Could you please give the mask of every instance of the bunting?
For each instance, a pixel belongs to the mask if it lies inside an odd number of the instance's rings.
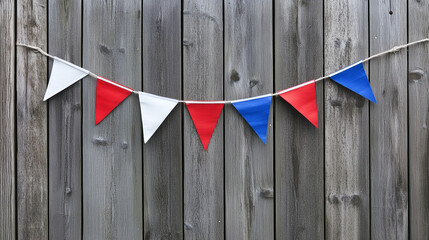
[[[170,113],[178,103],[178,101],[174,99],[159,96],[143,92],[139,92],[139,98],[141,110],[141,114],[143,129],[144,142],[147,143],[148,141],[155,132]]]
[[[232,101],[232,104],[249,124],[263,142],[266,144],[266,140],[268,124],[269,116],[271,101],[272,96],[270,95],[263,96],[247,99],[235,101]]]
[[[45,94],[43,101],[45,101],[60,92],[72,85],[89,74],[89,71],[79,67],[71,63],[58,58],[54,57],[53,61],[53,65],[48,85]]]
[[[133,89],[126,87],[114,82],[104,78],[98,76],[97,80],[96,95],[96,106],[95,123],[96,125],[102,121],[107,115],[127,97],[133,92]]]
[[[207,102],[200,102],[194,101],[192,102],[186,102],[187,108],[192,119],[201,141],[205,150],[207,150],[210,140],[216,126],[223,107],[225,103]]]
[[[329,75],[330,78],[339,84],[351,90],[373,102],[377,103],[365,71],[363,65],[362,61],[360,61],[348,67]]]
[[[209,143],[225,103],[231,103],[265,144],[267,140],[267,132],[272,96],[278,95],[290,104],[316,127],[318,127],[317,103],[315,83],[328,77],[339,84],[376,103],[376,99],[372,90],[363,66],[363,60],[327,76],[298,85],[275,93],[250,98],[231,101],[214,101],[210,102],[200,101],[187,101],[172,99],[134,90],[97,75],[95,125],[99,124],[107,115],[132,93],[137,93],[139,97],[144,138],[146,144],[179,102],[185,103],[205,150],[207,150]],[[96,75],[67,61],[42,53],[53,58],[53,68],[44,98],[46,100],[88,75],[94,76]]]
[[[315,81],[313,80],[285,90],[279,92],[279,95],[305,117],[318,129],[317,99],[316,98]]]

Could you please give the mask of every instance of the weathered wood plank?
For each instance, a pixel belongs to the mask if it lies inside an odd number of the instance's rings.
[[[144,239],[182,239],[183,231],[182,164],[182,105],[178,105],[171,113],[150,140],[144,147],[144,227]],[[181,0],[143,0],[143,90],[155,94],[180,99],[182,90],[181,85]]]
[[[407,59],[406,50],[395,54],[391,54],[370,61],[370,77],[373,90],[378,102],[377,104],[370,103],[370,130],[371,182],[371,239],[408,239],[408,180],[407,167],[408,163],[407,150]],[[407,2],[399,0],[389,1],[370,1],[370,55],[389,49],[394,46],[402,44],[407,42]],[[393,14],[388,14],[391,9]]]
[[[409,223],[410,239],[426,239],[429,235],[429,167],[428,163],[429,155],[428,151],[429,141],[429,135],[427,127],[429,118],[428,110],[429,108],[429,80],[428,76],[429,70],[429,43],[413,46],[409,48],[408,73],[409,125],[409,200],[410,214]],[[425,1],[418,1],[410,0],[408,3],[408,39],[410,42],[429,37],[429,2]]]
[[[143,239],[142,168],[142,143],[141,122],[138,98],[133,94],[126,99],[98,125],[94,127],[95,109],[96,80],[88,78],[84,80],[83,105],[83,239]],[[141,89],[142,84],[141,63],[142,56],[141,47],[141,1],[112,1],[94,0],[84,2],[83,22],[83,63],[84,67],[107,78],[135,89]]]
[[[323,83],[319,82],[315,84],[318,102],[319,128],[316,128],[291,106],[280,98],[276,98],[275,113],[275,160],[276,232],[276,239],[324,239],[324,188],[323,181],[324,175],[323,115]],[[277,91],[305,82],[323,75],[323,1],[282,1],[278,0],[274,3],[275,11],[275,86]]]
[[[267,141],[266,145],[262,142],[244,119],[232,106],[228,105],[225,110],[225,175],[226,239],[274,239],[274,208],[273,135],[272,131],[273,113],[270,114]],[[225,99],[236,99],[255,96],[273,92],[273,8],[271,0],[255,1],[235,1],[225,0],[225,25]]]
[[[329,80],[325,80],[325,196],[326,200],[325,215],[326,239],[369,239],[369,143],[369,130],[368,101],[360,96]],[[367,56],[368,52],[368,2],[359,0],[326,0],[325,5],[324,15],[325,37],[325,73],[328,74],[347,66]]]
[[[81,122],[81,83],[78,82],[49,100],[49,239],[80,239],[82,234],[82,184],[81,165],[82,161]],[[49,43],[49,53],[71,62],[77,65],[81,65],[81,27],[82,13],[81,1],[49,1],[49,31],[48,35]]]
[[[16,139],[15,130],[15,40],[15,1],[11,0],[0,1],[0,27],[2,35],[0,37],[0,110],[1,114],[0,121],[0,214],[0,239],[11,240],[16,238],[16,200],[15,191],[16,187],[15,176],[15,162],[16,158],[15,149],[15,143]]]
[[[16,68],[17,107],[17,201],[18,239],[48,239],[48,152],[47,111],[47,104],[42,101],[47,81],[47,58],[40,54],[22,47],[17,47],[17,62],[20,66]],[[17,42],[38,46],[45,50],[47,46],[47,0],[18,0],[17,5]]]
[[[204,149],[189,114],[185,109],[184,116],[184,150],[184,233],[185,239],[224,239],[224,181],[223,177],[224,161],[223,132],[222,114],[214,132],[206,153]],[[222,1],[200,0],[185,0],[183,8],[183,93],[185,99],[205,100],[214,99],[223,99],[223,83],[222,79],[223,65],[223,34]]]

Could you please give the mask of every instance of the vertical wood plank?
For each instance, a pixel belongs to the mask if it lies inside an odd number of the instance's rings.
[[[429,141],[429,135],[427,127],[429,119],[428,108],[429,110],[429,83],[428,79],[429,67],[429,44],[425,43],[420,45],[416,45],[409,48],[408,76],[409,116],[408,114],[409,124],[409,186],[410,216],[409,223],[410,239],[426,239],[429,235],[429,167],[428,163],[429,155],[428,151]],[[429,2],[422,1],[408,0],[408,39],[410,42],[429,37]]]
[[[47,104],[42,101],[47,81],[47,58],[40,54],[22,47],[17,47],[17,62],[19,66],[16,71],[17,103],[17,182],[18,239],[48,239],[48,159]],[[47,45],[47,0],[18,0],[17,5],[17,42],[38,46],[46,51]]]
[[[369,130],[368,101],[360,96],[329,80],[325,80],[325,196],[326,200],[325,215],[326,239],[369,239],[369,142]],[[325,38],[324,42],[325,62],[325,74],[332,73],[366,57],[368,52],[368,1],[354,0],[326,0],[324,14]]]
[[[81,83],[78,82],[49,100],[49,239],[80,239],[82,234],[82,199],[81,164],[82,160],[81,139]],[[49,32],[48,36],[49,42],[49,53],[71,62],[77,65],[81,65],[81,10],[81,1],[49,1]]]
[[[15,149],[15,143],[16,139],[15,132],[15,42],[15,1],[10,0],[0,2],[0,28],[2,33],[0,37],[0,104],[0,110],[1,114],[0,121],[0,214],[0,224],[1,228],[0,235],[0,239],[11,240],[16,238],[16,202],[15,189],[16,185],[15,178],[15,162],[16,158]]]
[[[144,147],[144,227],[144,239],[183,239],[183,223],[182,172],[182,107],[180,103],[171,113],[150,140]],[[143,87],[144,91],[181,100],[181,84],[181,0],[143,0],[143,7]]]
[[[239,113],[230,104],[225,107],[225,155],[226,235],[226,239],[274,239],[274,206],[273,137],[272,126],[274,113],[270,113],[267,140],[266,145],[262,142],[252,129]],[[255,1],[237,1],[225,0],[225,7],[225,99],[232,99],[246,98],[273,92],[273,29],[272,20],[273,8],[271,0]]]
[[[224,181],[223,176],[224,162],[223,131],[222,114],[214,132],[207,151],[204,150],[189,113],[185,109],[184,116],[184,208],[184,233],[185,239],[224,239],[224,193],[223,189]],[[223,83],[222,79],[223,65],[223,34],[222,1],[200,0],[185,0],[183,9],[183,93],[185,99],[204,100],[223,98]]]
[[[319,129],[316,128],[291,106],[280,98],[276,98],[275,113],[275,157],[276,239],[324,239],[324,186],[323,181],[324,175],[323,115],[323,83],[319,81],[316,85],[316,91],[318,103]],[[275,86],[277,91],[300,84],[323,75],[323,1],[283,1],[277,0],[274,5],[275,13]]]
[[[94,127],[96,83],[94,79],[88,78],[84,80],[83,101],[83,239],[143,239],[142,168],[142,145],[141,122],[138,98],[133,94],[126,99],[117,107],[98,125]],[[135,89],[141,89],[142,84],[141,63],[141,1],[111,1],[96,0],[92,1],[84,1],[83,24],[83,63],[84,67],[102,76]]]
[[[370,103],[370,142],[371,170],[371,239],[408,239],[408,180],[407,167],[408,163],[407,150],[407,58],[406,51],[402,51],[375,59],[370,61],[370,78],[374,93],[378,101],[377,104]],[[370,1],[370,55],[389,49],[394,46],[407,43],[407,2],[399,0],[389,1]],[[391,9],[393,14],[388,14]]]

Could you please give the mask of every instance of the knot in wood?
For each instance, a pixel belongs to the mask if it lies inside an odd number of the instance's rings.
[[[350,200],[350,204],[354,206],[356,206],[360,205],[361,200],[359,196],[360,195],[355,194],[351,196]]]
[[[101,53],[106,54],[111,54],[112,52],[113,51],[106,46],[101,44],[99,44],[99,48]]]
[[[107,141],[104,139],[100,137],[96,137],[98,138],[94,138],[92,142],[96,145],[105,146],[107,145]]]
[[[264,198],[272,198],[274,197],[274,193],[273,189],[267,189],[261,188],[260,193],[261,197]]]
[[[253,80],[250,80],[249,84],[250,88],[252,88],[258,84],[259,82],[259,81],[255,79],[251,79]]]
[[[340,202],[338,198],[335,194],[331,193],[333,194],[330,194],[328,198],[328,202],[332,204],[339,204]]]
[[[418,69],[413,70],[409,72],[409,78],[410,80],[414,80],[416,83],[416,81],[421,79],[424,76],[425,72],[421,69],[418,68]]]
[[[337,107],[342,105],[343,100],[341,99],[331,99],[330,102],[333,107]]]
[[[231,72],[230,77],[231,81],[232,81],[236,82],[240,80],[240,75],[234,68]]]
[[[79,103],[74,104],[72,105],[72,109],[73,111],[77,111],[81,110],[81,104]]]
[[[183,40],[183,44],[182,42],[183,46],[189,47],[187,46],[192,46],[193,44],[193,43],[187,40]]]

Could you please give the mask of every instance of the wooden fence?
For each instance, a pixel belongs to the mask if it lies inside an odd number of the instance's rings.
[[[234,99],[270,93],[328,74],[368,56],[400,44],[429,37],[429,0],[424,0],[174,0],[0,0],[0,239],[198,239],[261,239],[429,239],[429,133],[427,128],[429,116],[429,44],[423,44],[370,61],[365,67],[378,102],[374,104],[328,80],[317,84],[320,129],[315,128],[283,100],[276,98],[271,108],[267,145],[263,144],[239,114],[229,105],[225,107],[206,153],[203,149],[188,112],[183,106],[176,107],[148,144],[143,145],[138,99],[134,96],[128,98],[99,125],[94,126],[96,81],[88,77],[47,102],[42,101],[52,62],[37,52],[15,46],[15,42],[39,46],[53,55],[63,58],[102,76],[139,90],[180,99]]]

